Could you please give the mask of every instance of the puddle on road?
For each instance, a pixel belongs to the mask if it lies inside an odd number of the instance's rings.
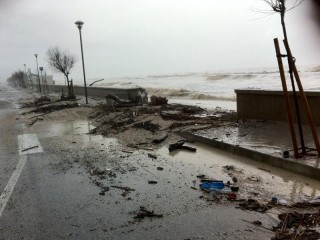
[[[76,120],[78,121],[57,122],[48,122],[40,124],[38,124],[35,130],[35,131],[41,138],[46,137],[52,137],[70,135],[80,135],[89,133],[90,131],[91,130],[95,128],[95,126],[91,124],[91,122],[84,120]]]

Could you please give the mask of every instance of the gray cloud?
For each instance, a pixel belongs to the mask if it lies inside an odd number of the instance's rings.
[[[273,38],[282,36],[279,17],[275,14],[258,20],[253,20],[264,16],[251,10],[252,8],[264,9],[268,7],[262,1],[252,0],[236,0],[220,1],[204,0],[200,1],[194,0],[165,0],[161,1],[139,0],[124,0],[120,1],[104,0],[91,1],[79,0],[20,0],[19,4],[14,1],[1,2],[0,41],[1,46],[0,51],[0,80],[5,80],[12,72],[23,68],[23,63],[34,72],[36,67],[34,53],[39,53],[39,64],[45,67],[48,73],[52,73],[45,63],[45,54],[49,47],[58,46],[71,52],[80,58],[80,47],[78,30],[74,24],[77,19],[85,22],[83,29],[83,40],[87,79],[107,78],[111,76],[135,76],[151,74],[161,74],[183,72],[198,72],[240,68],[268,67],[276,65],[273,46]],[[315,24],[311,18],[307,18],[308,4],[304,4],[287,14],[288,30],[294,52],[300,64],[309,64],[319,62],[319,56],[315,50],[319,40],[314,31]],[[81,83],[82,75],[81,60],[77,64],[70,76],[77,82]],[[55,79],[62,80],[64,76],[54,73]]]

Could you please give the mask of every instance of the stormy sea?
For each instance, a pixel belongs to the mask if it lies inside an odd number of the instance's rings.
[[[206,108],[214,108],[218,107],[231,110],[236,110],[236,98],[235,89],[252,89],[275,90],[282,90],[278,68],[262,68],[260,69],[250,69],[230,71],[226,71],[198,73],[191,73],[164,75],[151,75],[139,77],[108,78],[107,80],[96,85],[102,87],[119,87],[123,88],[140,86],[147,89],[149,96],[155,95],[160,96],[164,96],[168,98],[170,103],[181,103],[195,105]],[[310,66],[306,67],[298,67],[301,80],[305,91],[320,91],[320,66]],[[288,73],[286,73],[286,78],[288,90],[292,90],[290,78]]]

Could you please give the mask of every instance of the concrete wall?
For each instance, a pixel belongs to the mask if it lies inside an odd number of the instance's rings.
[[[255,90],[243,89],[236,89],[237,107],[237,113],[239,119],[261,119],[266,120],[287,121],[287,115],[285,105],[285,101],[284,96],[282,91]],[[320,92],[306,92],[306,94],[309,104],[314,120],[315,124],[320,125]],[[301,114],[301,120],[303,124],[308,124],[308,120],[300,97],[298,97],[299,107]],[[294,104],[293,93],[289,91],[290,102],[292,111],[294,116],[294,120],[296,121],[296,117]]]
[[[91,97],[100,97],[104,98],[107,94],[112,94],[117,96],[122,99],[127,100],[134,100],[142,94],[145,90],[142,88],[129,88],[125,89],[119,88],[113,88],[93,87],[88,87],[87,85],[87,95]],[[63,85],[52,85],[54,86],[49,86],[50,91],[61,93],[63,88],[63,90],[64,94],[67,95],[67,86]],[[75,86],[73,87],[74,91],[74,95],[85,95],[85,90],[83,86]]]

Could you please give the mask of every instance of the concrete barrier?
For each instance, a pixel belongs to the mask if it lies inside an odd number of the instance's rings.
[[[283,121],[287,121],[287,117],[286,113],[284,96],[282,91],[257,90],[247,89],[237,89],[235,90],[237,101],[237,114],[239,119],[257,119],[268,120]],[[320,92],[315,92],[307,91],[306,94],[309,104],[314,120],[315,124],[320,125]],[[308,124],[308,120],[298,92],[297,91],[301,115],[301,120],[303,124]],[[294,104],[293,93],[289,91],[290,104],[292,108],[294,115],[294,121],[296,121],[295,109]]]
[[[147,95],[146,89],[137,87],[138,88],[114,88],[94,87],[87,87],[87,95],[91,97],[99,97],[103,98],[108,94],[112,94],[117,96],[121,99],[135,101],[142,97],[142,101],[145,101],[144,96],[144,95]],[[49,91],[60,93],[63,91],[65,95],[66,95],[68,91],[67,86],[63,85],[53,85],[49,86]],[[84,86],[74,86],[73,88],[75,96],[76,95],[85,95],[85,91]]]

